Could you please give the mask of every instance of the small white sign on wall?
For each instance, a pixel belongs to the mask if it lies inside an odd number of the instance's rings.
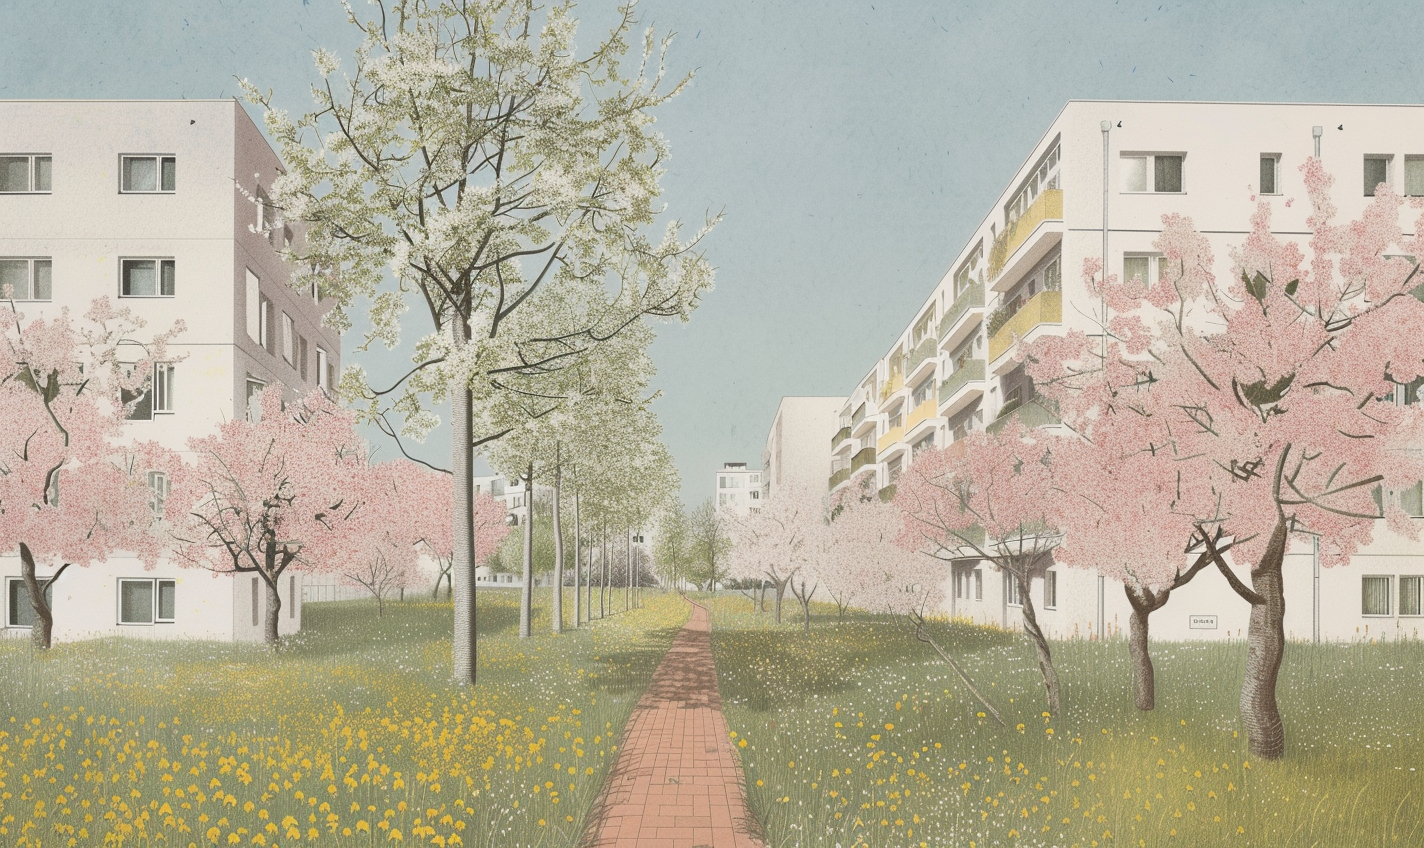
[[[1189,629],[1217,629],[1217,615],[1189,615]]]

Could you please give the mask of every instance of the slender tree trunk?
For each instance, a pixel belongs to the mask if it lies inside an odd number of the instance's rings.
[[[787,585],[787,581],[775,581],[774,623],[778,625],[782,623],[782,605],[784,593]]]
[[[532,582],[533,578],[532,565],[534,469],[532,461],[527,464],[525,491],[525,518],[523,530],[523,554],[522,559],[523,585],[522,589],[519,622],[519,638],[528,638],[532,636],[531,618],[532,614]]]
[[[554,539],[555,573],[552,595],[552,632],[560,635],[563,631],[563,579],[564,575],[563,560],[563,544],[560,509],[561,495],[561,446],[556,441],[552,518]]]
[[[1013,577],[1019,586],[1022,604],[1022,613],[1025,630],[1034,646],[1044,683],[1048,711],[1055,716],[1061,712],[1061,698],[1059,681],[1047,641],[1038,623],[1029,590],[1029,582],[1026,574],[1014,573]]]
[[[28,592],[31,606],[35,616],[35,622],[31,630],[32,645],[39,649],[50,649],[52,642],[53,614],[45,595],[45,590],[60,576],[58,572],[41,586],[36,575],[36,565],[32,552],[25,542],[21,542],[19,548],[22,564],[22,576]]]
[[[582,539],[581,532],[579,497],[577,489],[575,487],[574,502],[575,512],[574,516],[575,526],[574,540],[575,544],[574,553],[574,584],[575,610],[575,628],[581,627],[583,611],[581,575]]]
[[[453,629],[452,650],[454,679],[461,684],[475,685],[477,678],[477,594],[474,577],[473,472],[473,399],[467,383],[455,380],[450,390],[452,427],[451,446],[453,544],[452,548],[450,585],[453,609]],[[458,350],[470,340],[469,323],[460,317],[457,311],[449,320],[452,340]]]
[[[1132,685],[1135,705],[1138,710],[1149,711],[1155,709],[1155,672],[1149,649],[1149,616],[1156,607],[1153,603],[1156,599],[1146,590],[1137,590],[1125,583],[1124,590],[1131,606],[1129,649],[1132,674]]]
[[[760,583],[758,594],[758,613],[766,613],[766,597],[767,581],[763,578]]]
[[[1248,631],[1248,654],[1240,700],[1241,717],[1250,741],[1250,750],[1259,757],[1270,760],[1280,759],[1284,753],[1285,733],[1276,698],[1276,687],[1285,647],[1283,624],[1285,606],[1282,569],[1287,540],[1286,523],[1278,522],[1260,560],[1251,572],[1252,588],[1266,603],[1252,605]]]
[[[378,619],[383,618],[383,610],[384,602],[383,595],[379,593],[376,593],[376,599],[378,603]]]
[[[264,636],[264,641],[269,645],[275,646],[279,644],[279,630],[280,612],[282,605],[276,582],[280,575],[274,576],[273,580],[265,580],[267,576],[263,575],[266,586],[266,602]]]
[[[607,529],[607,524],[605,520],[600,538],[600,561],[601,571],[600,598],[600,618],[607,617],[609,602],[609,543]]]
[[[627,528],[625,532],[625,576],[624,609],[626,611],[630,608],[631,602],[632,568],[632,535],[631,528]]]

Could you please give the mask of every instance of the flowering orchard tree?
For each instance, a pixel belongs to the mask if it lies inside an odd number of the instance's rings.
[[[406,460],[396,460],[376,466],[390,476],[394,494],[399,500],[396,507],[410,524],[412,541],[425,549],[435,562],[437,573],[431,599],[436,600],[442,582],[449,588],[450,584],[453,548],[453,522],[451,518],[451,475],[430,469]],[[485,493],[481,493],[473,498],[475,554],[474,562],[481,565],[496,551],[510,530],[506,522],[508,511],[505,503]]]
[[[380,511],[396,509],[380,499],[389,495],[368,466],[365,446],[355,433],[353,415],[337,407],[320,392],[313,392],[300,403],[284,409],[280,387],[272,386],[261,393],[261,421],[233,420],[221,425],[217,435],[188,439],[194,461],[179,473],[165,507],[174,549],[180,564],[226,574],[255,574],[266,584],[265,641],[277,644],[281,604],[278,588],[281,575],[290,567],[311,573],[339,569],[347,534],[357,533],[361,522],[377,522]]]
[[[184,327],[180,324],[142,344],[130,337],[145,324],[126,310],[114,310],[106,297],[94,301],[77,327],[65,308],[57,318],[28,321],[9,302],[0,303],[0,321],[5,357],[0,389],[0,550],[18,550],[34,619],[31,635],[36,647],[50,648],[54,621],[48,591],[70,564],[88,565],[121,550],[135,553],[149,567],[157,562],[161,546],[152,529],[156,512],[148,474],[173,472],[177,456],[149,442],[121,447],[124,392],[136,396],[149,388],[154,362],[168,358],[166,343]],[[41,581],[36,574],[40,564],[55,569],[52,575]],[[138,356],[138,362],[122,363],[123,355]]]
[[[775,591],[774,615],[776,624],[780,624],[783,598],[794,577],[823,551],[821,536],[826,532],[824,496],[812,489],[798,486],[785,486],[764,501],[761,511],[728,518],[730,543],[727,559],[728,576],[738,579],[766,579]]]
[[[943,560],[974,558],[985,560],[1010,577],[1017,589],[1025,631],[1036,652],[1050,713],[1060,713],[1061,701],[1059,681],[1046,638],[1038,624],[1030,590],[1031,580],[1048,569],[1063,535],[1054,523],[1056,493],[1051,456],[1061,439],[1038,431],[1028,431],[1017,422],[996,434],[970,433],[961,454],[936,449],[923,454],[899,479],[894,503],[906,517],[901,543]]]
[[[839,617],[853,606],[876,612],[899,614],[923,613],[939,604],[943,582],[938,561],[919,551],[905,548],[901,543],[905,518],[895,504],[882,501],[872,489],[851,487],[838,501],[831,511],[826,556],[812,565],[820,585],[837,605]]]
[[[1166,215],[1157,245],[1167,267],[1156,285],[1107,278],[1094,286],[1114,312],[1109,327],[1122,352],[1109,366],[1109,388],[1075,392],[1095,367],[1090,349],[1101,344],[1075,332],[1037,348],[1030,372],[1041,385],[1061,383],[1063,400],[1094,408],[1093,416],[1152,419],[1138,444],[1189,484],[1179,507],[1197,519],[1197,538],[1234,590],[1251,605],[1247,660],[1239,707],[1253,753],[1270,759],[1283,757],[1285,734],[1274,691],[1285,648],[1283,562],[1291,538],[1317,537],[1322,566],[1339,566],[1371,539],[1382,518],[1393,531],[1414,539],[1417,531],[1389,492],[1406,489],[1424,478],[1424,459],[1415,448],[1424,436],[1424,418],[1417,407],[1395,404],[1396,392],[1424,375],[1424,335],[1405,329],[1424,326],[1424,304],[1415,296],[1421,279],[1417,262],[1385,252],[1424,256],[1424,242],[1400,232],[1400,198],[1381,185],[1360,220],[1335,225],[1330,179],[1315,158],[1301,166],[1312,207],[1306,248],[1272,233],[1270,201],[1259,202],[1246,241],[1231,253],[1231,274],[1218,284],[1208,242],[1184,216]],[[1246,586],[1225,563],[1214,529],[1234,539],[1233,558],[1249,565],[1251,586]],[[1084,269],[1090,281],[1101,269],[1090,263]],[[1114,393],[1110,387],[1131,384],[1135,391]]]
[[[665,80],[662,61],[667,42],[643,39],[641,62],[625,62],[637,21],[629,3],[612,30],[583,57],[577,56],[572,5],[476,0],[455,4],[413,0],[388,0],[371,21],[348,15],[364,37],[349,74],[341,75],[341,60],[323,49],[315,58],[324,83],[313,88],[314,110],[297,118],[274,106],[271,96],[244,82],[248,97],[264,107],[268,129],[290,170],[272,186],[283,213],[308,225],[299,265],[312,268],[335,305],[330,319],[344,330],[351,305],[372,297],[370,338],[394,347],[410,300],[429,321],[410,372],[394,385],[372,389],[358,367],[346,370],[342,394],[362,403],[362,414],[391,433],[420,439],[440,422],[430,409],[447,398],[451,402],[454,542],[455,674],[473,683],[473,454],[477,447],[505,435],[504,425],[482,430],[477,412],[513,380],[564,368],[645,316],[686,319],[712,281],[712,269],[697,250],[702,233],[684,241],[675,222],[656,234],[666,142],[653,131],[653,113],[681,91],[686,80]],[[537,299],[568,297],[593,309],[536,309]],[[388,270],[397,276],[394,288],[384,283]]]

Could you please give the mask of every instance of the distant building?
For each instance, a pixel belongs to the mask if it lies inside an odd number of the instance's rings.
[[[847,397],[790,396],[782,398],[767,436],[765,451],[762,458],[765,471],[761,484],[761,496],[766,499],[784,486],[799,486],[810,489],[826,485],[827,457],[832,440],[840,427],[840,413]]]
[[[740,516],[760,509],[762,496],[761,488],[763,475],[760,470],[748,469],[745,462],[727,462],[716,474],[715,504],[720,509],[724,509]]]

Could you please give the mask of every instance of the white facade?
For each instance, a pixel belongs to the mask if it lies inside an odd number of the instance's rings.
[[[273,222],[273,210],[248,198],[265,198],[282,165],[255,125],[236,101],[0,101],[0,168],[9,176],[0,197],[0,260],[42,260],[50,270],[50,288],[16,305],[27,317],[84,312],[94,298],[105,295],[143,318],[155,333],[181,318],[187,329],[169,346],[179,357],[165,392],[142,419],[125,423],[125,438],[150,439],[182,451],[189,437],[211,434],[219,422],[247,415],[250,395],[265,385],[282,384],[292,394],[334,387],[340,366],[340,338],[320,323],[324,310],[311,292],[294,291],[278,249],[301,234],[288,228],[254,232],[252,227]],[[100,565],[70,568],[54,585],[55,640],[109,635],[250,640],[261,639],[266,587],[260,587],[255,616],[250,575],[217,576],[165,562],[148,572],[136,561],[119,555]],[[4,633],[27,635],[9,578],[20,574],[17,555],[0,556],[0,577],[5,578]],[[281,633],[296,633],[301,624],[301,574],[282,576]],[[153,603],[148,615],[142,612],[145,597]]]
[[[718,509],[727,511],[736,515],[743,515],[761,508],[763,474],[760,470],[748,469],[745,463],[737,462],[728,462],[715,473],[715,483],[714,502]]]
[[[766,440],[763,462],[762,497],[769,497],[783,486],[814,488],[822,485],[825,474],[825,460],[827,447],[838,432],[840,412],[847,399],[842,397],[788,396],[781,399]]]
[[[1258,197],[1274,199],[1272,225],[1279,234],[1301,238],[1311,209],[1298,167],[1317,150],[1335,181],[1331,195],[1341,221],[1359,217],[1377,182],[1388,182],[1400,194],[1424,196],[1424,106],[1070,101],[1045,133],[908,325],[856,386],[844,406],[830,456],[832,492],[867,478],[887,497],[916,454],[930,447],[950,448],[969,431],[994,428],[1016,416],[1032,426],[1055,425],[1014,356],[1018,343],[1075,328],[1094,335],[1099,307],[1080,279],[1085,259],[1104,257],[1110,274],[1153,276],[1162,214],[1183,213],[1211,240],[1218,280],[1230,273],[1230,248],[1243,242]],[[1424,549],[1386,530],[1381,522],[1375,541],[1345,568],[1318,570],[1310,546],[1293,546],[1286,565],[1287,634],[1294,638],[1350,639],[1378,635],[1411,635],[1421,629],[1419,594],[1424,577]],[[1126,626],[1129,610],[1121,587],[1089,572],[1055,566],[1052,589],[1036,579],[1033,598],[1046,631],[1055,636],[1110,634]],[[1249,610],[1216,573],[1202,573],[1153,616],[1152,633],[1161,638],[1222,638],[1244,632]],[[1021,621],[999,574],[970,560],[955,567],[969,572],[968,584],[950,579],[948,611],[1005,627]],[[1401,223],[1414,226],[1406,210]]]

